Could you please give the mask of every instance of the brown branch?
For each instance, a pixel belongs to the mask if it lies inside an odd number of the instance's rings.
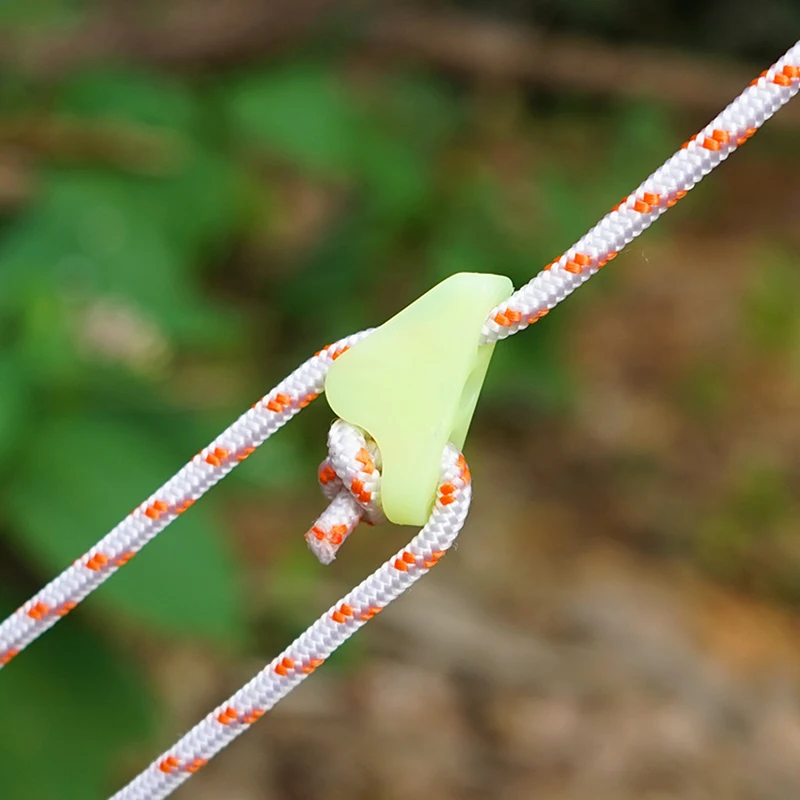
[[[322,13],[334,0],[188,0],[179,0],[170,4],[163,3],[155,20],[132,4],[112,3],[82,28],[66,34],[21,36],[0,30],[0,65],[14,65],[42,77],[56,77],[76,67],[88,64],[130,61],[189,68],[235,62],[291,45],[304,37]]]
[[[171,139],[167,133],[132,124],[106,120],[85,121],[78,118],[46,114],[20,114],[6,118],[0,117],[0,157],[5,153],[23,153],[30,157],[44,156],[64,163],[87,162],[112,165],[118,168],[141,174],[161,175],[175,168],[182,155],[179,141]]]
[[[676,107],[710,116],[734,98],[760,68],[677,52],[632,46],[621,47],[570,35],[545,35],[535,30],[451,11],[435,14],[376,3],[365,15],[354,45],[373,59],[406,58],[470,78],[504,80],[596,95],[658,99]],[[309,34],[328,7],[352,9],[351,0],[181,0],[166,8],[161,0],[162,12],[157,25],[133,11],[123,14],[109,12],[72,34],[32,38],[0,34],[0,66],[13,64],[45,76],[55,76],[84,63],[130,60],[184,69],[239,62],[287,48]],[[792,104],[775,117],[774,127],[800,129],[800,104]]]
[[[389,11],[377,16],[368,29],[364,42],[373,54],[414,59],[454,73],[594,94],[638,98],[654,98],[677,107],[710,115],[724,108],[765,65],[752,67],[719,59],[697,57],[673,51],[633,46],[619,47],[572,35],[543,35],[534,30],[453,13],[434,15],[403,11]],[[800,125],[800,103],[784,108],[771,125],[797,129]]]

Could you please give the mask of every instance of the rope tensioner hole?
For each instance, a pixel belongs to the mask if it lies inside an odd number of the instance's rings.
[[[342,419],[364,430],[376,441],[382,462],[382,507],[386,518],[397,524],[422,525],[429,516],[434,501],[442,453],[448,441],[462,449],[495,345],[481,343],[482,327],[491,309],[509,298],[514,286],[505,276],[461,272],[441,282],[336,360],[325,378],[325,393],[332,410]]]

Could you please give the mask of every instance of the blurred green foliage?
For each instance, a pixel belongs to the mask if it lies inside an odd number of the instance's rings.
[[[497,271],[521,281],[586,226],[667,150],[667,134],[651,108],[622,108],[618,122],[629,138],[617,137],[606,164],[594,165],[591,189],[545,161],[523,178],[548,198],[538,225],[508,226],[509,199],[501,180],[485,170],[476,153],[469,97],[425,74],[388,74],[366,88],[347,78],[334,62],[293,59],[278,65],[191,81],[136,68],[86,70],[67,75],[47,92],[31,80],[6,108],[5,125],[26,119],[104,141],[98,152],[37,154],[35,192],[27,204],[4,216],[0,244],[0,468],[3,472],[0,525],[7,547],[29,566],[32,577],[14,590],[18,602],[39,582],[63,568],[160,483],[224,424],[255,395],[320,342],[379,321],[437,281],[458,270]],[[242,642],[248,624],[237,591],[237,569],[214,508],[224,489],[178,522],[87,604],[97,619],[145,626],[155,634]],[[531,402],[547,413],[569,402],[570,380],[558,348],[559,320],[552,321],[521,347],[498,354],[487,403]],[[107,686],[116,658],[111,650],[98,665],[82,641],[100,638],[101,627],[82,633],[83,611],[11,670],[0,686],[0,697],[25,698],[39,720],[53,702],[35,691],[34,670],[51,671],[48,683],[71,697],[85,693],[64,683],[58,647],[87,662],[78,670]],[[342,197],[328,221],[289,259],[280,254],[281,197],[286,180],[299,182],[310,195]],[[219,400],[183,411],[174,394],[181,366],[220,359],[246,367],[253,384],[215,392]],[[239,491],[281,486],[312,466],[301,439],[281,436],[264,458],[237,471]],[[93,748],[109,708],[93,703],[83,709],[82,724],[69,727],[70,757],[107,764]],[[0,747],[0,769],[5,774],[35,771],[36,749]],[[277,363],[253,369],[253,336],[266,328]],[[303,586],[302,569],[286,564],[292,585]],[[72,799],[97,795],[75,783]],[[51,719],[41,726],[53,731],[68,722]],[[385,296],[387,279],[398,295]]]
[[[410,68],[363,75],[335,56],[314,59],[305,53],[274,62],[187,77],[133,66],[81,69],[48,83],[21,72],[0,74],[0,138],[20,129],[42,135],[15,138],[32,167],[34,189],[25,201],[5,208],[0,219],[0,534],[10,564],[2,596],[8,610],[84,551],[261,393],[322,343],[380,321],[456,270],[507,273],[518,286],[572,242],[659,163],[679,138],[658,105],[618,103],[587,127],[585,110],[558,103],[546,114],[533,116],[521,91],[487,97]],[[239,588],[239,568],[218,509],[230,492],[282,491],[311,476],[318,454],[292,426],[149,547],[91,601],[2,673],[0,705],[16,723],[0,741],[0,771],[8,797],[41,798],[94,798],[113,787],[124,748],[150,754],[147,738],[158,726],[152,697],[118,638],[104,635],[109,624],[159,637],[198,639],[234,649],[253,634]],[[563,414],[574,398],[573,376],[561,349],[570,316],[614,286],[611,273],[511,348],[498,348],[478,415],[491,410],[513,423],[515,408],[534,416]],[[785,277],[764,271],[748,308],[753,334],[767,346],[797,336],[796,319],[781,288]],[[83,3],[54,0],[41,3],[0,2],[0,22],[25,27],[66,27],[80,21]],[[298,631],[308,621],[296,613],[296,600],[314,582],[305,561],[290,553],[270,596],[293,611],[280,623]],[[587,164],[562,157],[564,133],[593,138],[597,158]],[[720,392],[715,384],[702,391],[697,404],[713,406]],[[745,510],[759,500],[757,488],[742,490]],[[486,124],[512,110],[509,126]],[[496,169],[487,164],[486,150],[500,153]],[[597,3],[584,5],[593,16],[606,14]],[[322,418],[312,434],[320,442]]]
[[[0,696],[0,705],[8,716],[9,726],[0,739],[0,763],[4,784],[4,796],[11,798],[94,798],[105,796],[109,790],[109,775],[118,774],[121,754],[154,731],[155,713],[154,703],[137,669],[128,663],[121,652],[104,641],[98,630],[89,630],[66,622],[54,629],[26,655],[24,668],[4,670]],[[1,614],[8,614],[15,608],[4,588],[0,601]]]
[[[753,261],[762,267],[754,271],[746,297],[745,307],[743,311],[743,322],[752,346],[760,353],[786,359],[795,368],[800,367],[800,317],[797,313],[796,299],[800,294],[800,274],[797,268],[797,259],[787,253],[775,252],[773,248],[766,246],[753,255]]]

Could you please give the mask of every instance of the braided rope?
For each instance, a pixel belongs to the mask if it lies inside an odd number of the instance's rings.
[[[73,609],[82,600],[133,558],[137,552],[219,481],[322,392],[327,371],[337,357],[369,334],[369,330],[346,337],[316,353],[255,404],[152,495],[135,509],[91,549],[0,624],[0,668],[8,663],[23,649]]]
[[[536,322],[610,261],[628,244],[681,199],[703,178],[753,135],[771,116],[800,90],[800,41],[779,60],[750,84],[727,108],[687,142],[680,149],[576,243],[489,314],[483,330],[482,343],[492,343],[506,338]]]
[[[308,546],[323,564],[329,564],[335,559],[338,549],[362,519],[372,526],[384,520],[380,502],[380,454],[374,440],[362,431],[338,419],[330,428],[328,443],[329,456],[320,466],[318,477],[322,489],[330,503],[305,536]]]
[[[502,340],[537,321],[608,262],[748,138],[800,89],[800,42],[750,85],[748,89],[565,253],[489,314],[483,330],[483,344]],[[111,800],[157,800],[167,795],[289,691],[322,662],[319,649],[298,648],[309,635],[330,628],[341,637],[330,639],[331,651],[434,564],[454,540],[464,520],[469,505],[469,473],[462,456],[455,462],[460,471],[458,479],[447,473],[456,452],[450,445],[444,456],[443,475],[431,520],[407,548],[389,561],[324,616],[242,690],[216,710]],[[333,424],[329,437],[329,457],[320,465],[319,481],[331,503],[306,535],[307,543],[323,563],[328,563],[362,518],[372,523],[379,520],[380,456],[374,443],[354,428],[340,421]],[[407,580],[398,582],[395,593],[382,599],[386,602],[364,603],[359,594],[375,580],[385,580],[395,570]],[[418,551],[419,544],[444,508],[450,508],[455,520],[434,549]],[[276,685],[276,676],[294,681]]]
[[[398,552],[324,614],[245,686],[212,712],[129,784],[113,796],[112,800],[160,800],[168,795],[284,697],[328,658],[330,654],[367,622],[433,567],[454,542],[466,519],[471,497],[471,477],[464,457],[452,445],[448,445],[443,455],[441,479],[437,491],[435,506],[427,523],[405,548]]]
[[[146,544],[322,391],[325,374],[333,359],[372,332],[366,330],[343,339],[317,353],[271,391],[110,532],[97,545],[0,624],[0,670],[24,648],[64,616],[137,553]],[[742,94],[574,245],[489,314],[482,333],[482,343],[499,342],[539,320],[602,267],[754,133],[771,116],[800,90],[800,41],[755,80]],[[355,526],[356,509],[341,498],[332,519],[321,519],[322,524]],[[337,546],[312,546],[319,558],[332,560]]]
[[[153,800],[169,794],[306,677],[347,638],[433,566],[453,542],[466,518],[470,496],[470,475],[463,457],[450,445],[443,456],[443,472],[431,518],[413,541],[323,616],[255,678],[210,715],[117,795],[113,800]],[[322,349],[274,388],[74,564],[0,624],[0,669],[131,558],[147,543],[323,390],[324,378],[333,359],[371,333],[368,329]],[[750,137],[773,114],[800,90],[800,41],[713,120],[573,246],[488,315],[482,334],[482,343],[498,342],[536,322],[602,267]],[[306,535],[311,549],[327,564],[361,518],[371,523],[379,520],[380,459],[374,444],[349,426],[334,424],[329,440],[330,456],[320,467],[320,482],[332,503]]]

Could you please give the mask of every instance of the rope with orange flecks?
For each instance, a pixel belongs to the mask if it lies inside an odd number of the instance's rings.
[[[318,477],[323,492],[330,502],[328,506],[305,536],[308,546],[323,564],[330,564],[334,559],[339,548],[361,520],[373,525],[384,520],[380,499],[380,454],[374,440],[362,431],[338,419],[332,425],[329,433],[328,446],[329,456],[320,466]]]
[[[483,342],[489,343],[505,338],[535,322],[601,268],[660,215],[684,197],[693,186],[755,132],[771,114],[790,99],[800,89],[800,42],[770,69],[763,73],[741,96],[615,208],[582,239],[490,314],[484,328]],[[214,712],[117,795],[112,800],[152,800],[165,796],[245,728],[321,663],[320,650],[298,648],[306,633],[247,686]],[[328,563],[361,518],[373,521],[379,487],[379,454],[373,444],[351,427],[338,421],[331,429],[328,459],[321,465],[319,479],[331,503],[305,537],[322,562]],[[359,590],[383,572],[405,575],[414,568],[429,569],[447,548],[430,552],[430,561],[414,547],[441,510],[464,511],[457,528],[462,524],[467,511],[459,490],[468,491],[468,476],[463,487],[453,480],[447,482],[447,453],[444,474],[431,520],[407,550],[386,562]],[[344,625],[352,625],[351,633],[383,607],[380,603],[359,606],[352,593],[307,631],[322,626],[344,634]],[[270,694],[277,676],[288,681],[276,694]],[[252,704],[254,694],[269,699]],[[251,708],[243,717],[239,708]]]
[[[629,195],[621,201],[596,225],[574,245],[490,313],[483,330],[483,343],[490,343],[502,340],[536,322],[616,256],[623,248],[686,195],[698,182],[752,136],[766,120],[795,95],[800,87],[800,43],[797,43],[769,69],[761,73],[742,94]]]
[[[209,445],[201,451],[172,478],[133,511],[97,544],[10,616],[0,626],[0,667],[9,663],[20,651],[74,608],[77,604],[135,556],[148,542],[182,514],[200,497],[321,393],[329,366],[344,351],[367,336],[372,331],[365,331],[345,338],[314,355],[254,405]]]
[[[469,503],[469,476],[464,459],[449,446],[444,456],[442,481],[430,520],[414,540],[324,616],[242,690],[215,711],[114,798],[146,800],[165,797],[316,668],[342,642],[436,563],[453,541],[463,523]],[[250,409],[89,551],[0,625],[0,668],[10,662],[21,650],[71,610],[200,497],[321,392],[329,365],[344,351],[370,334],[369,330],[349,336],[315,354]],[[499,341],[537,321],[594,274],[746,140],[800,89],[800,46],[799,42],[640,186],[613,209],[578,242],[490,313],[483,328],[483,344]],[[373,523],[380,518],[380,458],[373,442],[350,428],[333,426],[329,458],[320,468],[320,481],[332,502],[305,537],[322,561],[330,561],[360,519]]]
[[[112,800],[157,800],[168,795],[284,697],[327,659],[332,652],[435,565],[454,542],[466,518],[471,498],[471,477],[464,457],[452,445],[448,445],[443,456],[441,477],[433,510],[427,523],[405,548],[388,560],[363,582],[334,605],[244,687],[213,711],[129,784],[113,796]]]

